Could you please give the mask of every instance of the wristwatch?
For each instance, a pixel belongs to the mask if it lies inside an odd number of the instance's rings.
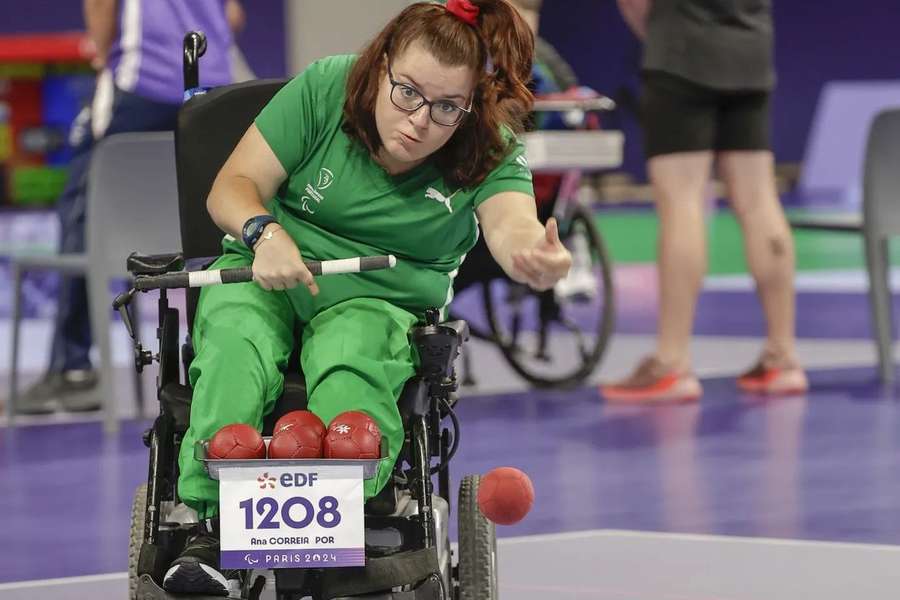
[[[253,248],[261,236],[265,227],[272,223],[277,223],[277,220],[271,215],[265,214],[252,217],[245,222],[242,229],[242,238],[243,242],[248,248],[253,249]]]

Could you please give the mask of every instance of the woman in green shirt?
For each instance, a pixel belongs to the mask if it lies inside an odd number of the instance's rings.
[[[414,356],[406,335],[429,307],[445,308],[452,298],[452,281],[481,228],[492,255],[511,278],[539,290],[549,289],[568,272],[571,261],[552,220],[543,227],[537,219],[530,173],[522,145],[516,138],[533,100],[526,86],[531,72],[533,37],[528,27],[505,0],[450,0],[446,5],[422,2],[407,7],[358,55],[321,59],[287,84],[258,115],[220,171],[206,203],[213,220],[227,233],[216,268],[253,265],[254,283],[206,288],[201,295],[193,333],[196,355],[188,373],[194,390],[189,429],[181,446],[179,496],[206,521],[217,514],[218,487],[191,456],[195,440],[207,438],[226,423],[243,422],[259,427],[283,389],[283,374],[299,329],[302,333],[301,363],[311,409],[326,423],[345,410],[362,410],[376,419],[394,460],[402,447],[403,431],[396,402],[406,380],[414,374]],[[164,585],[169,592],[227,594],[230,578],[218,571],[218,538],[209,530],[192,541],[166,574]],[[395,269],[314,279],[300,258],[324,260],[376,254],[395,254],[399,260]],[[375,479],[366,482],[365,498],[375,495],[390,477],[391,465],[383,465]]]

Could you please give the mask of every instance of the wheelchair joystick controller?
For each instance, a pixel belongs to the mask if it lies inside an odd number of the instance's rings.
[[[113,303],[113,308],[118,311],[128,332],[129,336],[133,339],[135,338],[133,324],[128,310],[128,306],[132,300],[136,292],[135,288],[117,295]]]
[[[142,373],[144,366],[152,364],[154,357],[151,351],[143,349],[142,345],[136,338],[133,323],[129,312],[128,307],[136,292],[134,288],[117,296],[112,307],[118,311],[128,332],[134,343],[133,355],[135,368],[138,373]]]

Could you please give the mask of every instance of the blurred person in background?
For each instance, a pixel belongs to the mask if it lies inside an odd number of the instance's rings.
[[[98,72],[92,104],[81,112],[74,122],[69,141],[74,150],[68,181],[57,204],[60,226],[60,253],[84,252],[86,192],[87,176],[93,145],[105,136],[125,132],[175,130],[177,114],[183,98],[182,48],[184,35],[191,30],[204,31],[208,44],[200,83],[210,87],[233,82],[234,35],[244,27],[246,16],[239,0],[84,0],[83,9],[87,33],[94,50],[92,65]],[[91,393],[99,380],[90,358],[92,340],[84,277],[64,277],[61,281],[49,366],[43,377],[25,392],[19,402],[19,411],[28,414],[48,413],[60,408],[73,411],[99,410],[101,400]]]
[[[571,67],[552,45],[539,35],[540,15],[543,0],[508,0],[522,16],[531,29],[535,37],[535,54],[532,74],[534,81],[535,93],[541,94],[567,90],[578,85],[577,77]]]
[[[747,392],[774,394],[802,393],[809,385],[796,357],[795,336],[794,244],[777,194],[770,140],[770,95],[775,83],[773,59],[773,27],[770,0],[617,0],[624,19],[643,43],[641,116],[648,173],[652,185],[659,222],[658,256],[659,316],[656,348],[627,378],[600,388],[608,402],[656,402],[699,399],[703,388],[691,369],[690,344],[696,303],[706,269],[704,194],[715,161],[726,186],[728,197],[743,234],[746,258],[767,320],[767,338],[757,363],[737,380],[738,387]]]

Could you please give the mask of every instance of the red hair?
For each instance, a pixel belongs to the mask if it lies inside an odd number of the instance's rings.
[[[532,107],[533,97],[527,85],[531,77],[534,43],[533,34],[516,10],[504,0],[471,0],[479,8],[478,25],[473,27],[452,14],[441,4],[420,2],[406,8],[397,16],[364,48],[349,74],[343,128],[350,137],[357,140],[374,156],[381,149],[382,143],[376,127],[374,111],[381,80],[386,70],[385,57],[400,54],[415,42],[421,43],[439,62],[448,66],[467,66],[476,73],[477,79],[471,113],[464,118],[449,141],[433,155],[437,166],[447,182],[462,187],[471,187],[481,182],[499,163],[510,148],[511,140],[503,132],[504,127],[516,133],[524,131],[524,123]]]

